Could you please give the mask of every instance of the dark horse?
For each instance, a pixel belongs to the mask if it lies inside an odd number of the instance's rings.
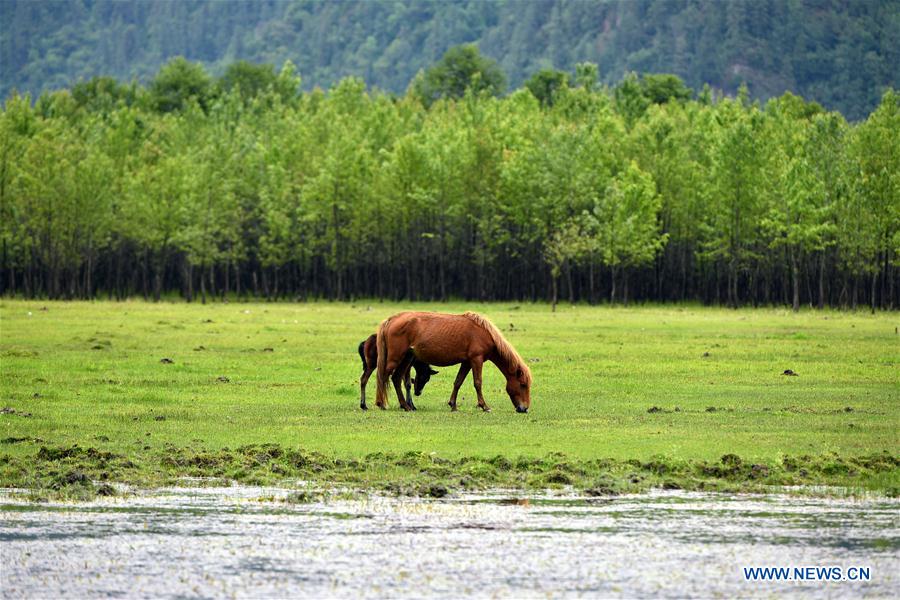
[[[403,312],[388,318],[379,326],[377,337],[377,391],[376,404],[382,409],[386,408],[388,377],[393,381],[401,406],[405,410],[411,410],[401,393],[400,379],[408,370],[410,362],[417,359],[436,366],[461,364],[449,402],[452,411],[457,410],[456,402],[458,390],[471,369],[479,407],[486,411],[490,410],[482,395],[482,366],[485,361],[492,361],[507,379],[506,390],[517,412],[526,413],[530,405],[530,389],[532,381],[530,369],[497,328],[483,316],[470,312],[459,315],[425,312]]]
[[[365,392],[367,383],[372,373],[377,369],[377,350],[376,335],[372,334],[365,340],[360,342],[358,350],[363,364],[363,372],[360,378],[360,388],[361,392],[360,409],[367,410]],[[439,373],[434,370],[428,364],[415,359],[411,365],[416,371],[416,377],[412,379],[415,396],[419,396],[432,375]],[[410,385],[411,381],[409,368],[403,376],[406,394],[406,399],[412,410],[416,410],[410,392]]]

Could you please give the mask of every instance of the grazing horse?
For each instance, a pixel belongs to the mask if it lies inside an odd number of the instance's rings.
[[[372,334],[365,340],[360,342],[358,350],[363,364],[363,372],[360,378],[360,386],[361,392],[360,409],[367,410],[365,392],[367,383],[371,375],[375,371],[377,364],[377,350],[376,335]],[[416,371],[416,377],[412,379],[415,396],[419,396],[432,375],[439,373],[434,370],[428,364],[415,359],[411,365]],[[407,401],[413,410],[416,410],[410,392],[410,373],[408,369],[404,377],[404,382]]]
[[[482,366],[485,361],[492,361],[506,378],[506,390],[517,412],[526,413],[530,405],[530,388],[532,381],[530,370],[521,357],[493,324],[483,316],[470,312],[459,315],[425,312],[403,312],[388,318],[380,325],[377,334],[377,391],[376,404],[382,409],[386,407],[388,378],[393,381],[402,409],[411,410],[401,394],[400,379],[407,370],[411,361],[417,359],[436,366],[460,365],[449,402],[452,411],[456,411],[458,390],[471,369],[479,407],[490,412],[482,393]]]

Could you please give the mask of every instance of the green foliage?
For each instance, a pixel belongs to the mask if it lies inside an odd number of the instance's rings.
[[[657,104],[661,104],[673,101],[685,101],[691,98],[693,94],[691,90],[686,86],[680,77],[670,74],[657,74],[647,73],[642,76],[641,81],[641,90],[644,96],[651,102]]]
[[[577,85],[582,87],[589,92],[593,92],[597,85],[599,78],[599,70],[596,64],[588,62],[583,62],[575,64],[575,81]]]
[[[241,60],[229,65],[220,79],[219,84],[224,91],[229,92],[237,87],[242,97],[248,100],[253,98],[275,85],[277,77],[273,64],[256,64]]]
[[[215,75],[223,75],[227,66],[238,60],[277,65],[294,60],[309,89],[330,87],[346,76],[359,76],[378,88],[402,94],[416,74],[436,62],[449,47],[472,43],[496,59],[515,89],[540,69],[572,69],[578,62],[598,65],[606,85],[616,84],[628,71],[677,74],[691,88],[700,90],[705,83],[732,94],[745,81],[754,97],[764,100],[790,90],[857,121],[873,110],[886,86],[900,87],[900,48],[892,40],[900,39],[900,6],[893,1],[783,0],[600,1],[486,2],[479,0],[451,0],[437,2],[378,0],[330,2],[197,2],[90,0],[59,2],[11,0],[0,3],[0,61],[4,66],[0,98],[17,89],[37,97],[44,91],[61,88],[102,75],[147,82],[174,55],[201,62]]]
[[[610,267],[629,266],[640,266],[652,261],[656,253],[664,246],[667,236],[658,232],[657,215],[661,201],[651,176],[644,174],[633,160],[611,183],[608,192],[596,202],[588,216],[591,227],[596,233],[600,256],[605,264]]]
[[[550,69],[544,69],[533,75],[524,85],[540,102],[544,106],[552,106],[555,100],[557,95],[561,90],[569,85],[569,76],[567,73]],[[591,86],[590,77],[585,78],[586,87]]]
[[[101,76],[92,78],[85,82],[80,82],[72,86],[71,93],[74,100],[77,104],[90,112],[111,112],[120,102],[130,105],[136,101],[139,88],[135,85],[128,86],[121,84],[112,77]]]
[[[258,98],[263,99],[269,98],[268,103],[276,96],[281,103],[287,104],[296,100],[300,85],[300,78],[295,75],[295,66],[288,60],[284,64],[280,72],[276,73],[273,64],[256,64],[245,61],[238,61],[228,66],[223,76],[216,81],[218,93],[238,93],[245,106],[249,106],[253,100]]]
[[[506,86],[506,77],[495,61],[481,55],[476,45],[470,44],[450,48],[437,63],[415,77],[411,87],[418,98],[428,107],[439,98],[460,99],[469,90],[476,94],[483,92],[492,95],[497,95],[503,92]]]
[[[202,108],[207,108],[211,99],[212,91],[212,81],[201,64],[188,62],[185,58],[179,56],[173,59],[163,66],[150,84],[149,89],[154,107],[161,112],[169,112],[183,109],[190,100],[195,100]]]
[[[611,182],[605,194],[597,198],[592,209],[585,214],[588,229],[592,234],[594,247],[603,264],[609,267],[612,279],[610,298],[613,302],[616,297],[616,274],[620,269],[640,267],[651,263],[668,238],[668,234],[659,232],[658,217],[661,201],[652,177],[643,171],[632,161]]]
[[[199,65],[178,59],[162,68],[150,89],[100,78],[32,100],[14,94],[0,113],[0,291],[29,297],[162,296],[175,292],[190,300],[249,294],[268,298],[357,297],[432,299],[447,297],[587,300],[698,300],[710,303],[767,303],[895,306],[900,210],[897,94],[890,90],[867,121],[852,126],[840,115],[789,93],[760,107],[743,87],[737,99],[706,94],[692,101],[678,77],[630,75],[615,89],[593,85],[594,67],[582,64],[580,84],[570,88],[562,71],[544,71],[532,80],[545,104],[524,88],[501,98],[464,88],[460,98],[445,97],[426,109],[413,89],[402,98],[371,91],[360,77],[347,77],[329,90],[298,93],[300,82],[290,61],[276,74],[272,67],[239,65],[215,85]],[[483,60],[471,46],[460,49],[470,67]]]

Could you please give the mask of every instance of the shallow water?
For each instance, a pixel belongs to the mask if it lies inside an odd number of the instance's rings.
[[[8,492],[0,496],[0,591],[3,597],[423,597],[735,597],[803,596],[828,597],[899,597],[900,591],[900,501],[883,499],[856,500],[663,492],[599,500],[556,496],[520,498],[501,492],[436,501],[386,498],[294,505],[257,499],[287,494],[287,490],[233,487],[192,489],[182,488],[80,504],[27,504]],[[745,582],[742,566],[854,566],[870,568],[870,581]]]

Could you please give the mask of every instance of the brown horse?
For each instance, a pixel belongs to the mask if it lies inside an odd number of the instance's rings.
[[[366,385],[372,373],[377,369],[377,336],[373,334],[359,344],[358,351],[362,360],[363,370],[360,380],[360,387],[361,393],[360,406],[361,410],[367,410],[365,398]],[[406,394],[406,399],[412,410],[416,410],[410,392],[411,382],[414,387],[415,396],[420,396],[425,386],[432,376],[439,373],[427,364],[418,360],[414,360],[411,365],[416,371],[416,377],[411,379],[409,369],[403,377]]]
[[[404,399],[400,387],[400,378],[408,370],[410,361],[417,359],[436,366],[461,364],[449,402],[452,411],[457,410],[456,400],[459,389],[471,369],[479,407],[486,411],[490,410],[482,395],[482,366],[485,361],[492,361],[507,379],[506,390],[517,412],[526,413],[530,405],[530,388],[532,381],[530,369],[497,328],[483,316],[470,312],[459,315],[425,312],[403,312],[388,318],[379,326],[377,337],[378,350],[377,363],[377,391],[376,404],[382,409],[386,408],[388,377],[393,381],[402,409],[411,410]]]

